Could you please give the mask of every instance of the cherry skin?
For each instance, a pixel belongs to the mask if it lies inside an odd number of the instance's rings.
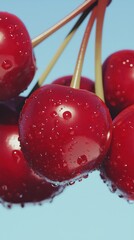
[[[134,94],[131,93],[134,92],[134,50],[121,50],[110,55],[105,61],[103,65],[103,73],[104,91],[106,103],[110,110],[111,114],[113,118],[121,111],[128,106],[132,104],[134,104]]]
[[[32,80],[34,76],[36,69],[35,59],[29,34],[25,26],[21,20],[16,16],[12,14],[5,12],[0,12],[0,100],[6,100],[14,97],[26,89]]]
[[[95,94],[85,90],[81,90],[55,84],[48,84],[38,89],[26,100],[21,113],[19,121],[19,130],[21,146],[25,157],[35,172],[49,181],[55,183],[60,184],[78,179],[84,176],[90,172],[98,168],[108,149],[111,140],[112,122],[109,112],[106,106]]]
[[[111,144],[107,155],[102,166],[101,173],[101,175],[104,181],[106,181],[109,186],[112,190],[112,191],[116,191],[120,196],[124,197],[128,200],[134,200],[134,105],[131,105],[124,110],[114,119],[113,124],[113,135]]]
[[[48,200],[52,200],[58,194],[63,191],[63,187],[55,187],[43,180],[32,171],[27,164],[27,163],[20,148],[20,144],[18,140],[18,128],[17,124],[15,125],[0,125],[0,181],[0,194],[1,202],[5,203],[6,202],[19,204],[32,203],[38,203],[42,201]]]
[[[83,77],[81,77],[80,85],[80,89],[83,89],[93,92],[95,91],[94,82],[90,79],[86,77],[81,76]],[[57,84],[65,86],[70,86],[72,78],[72,75],[67,75],[69,76],[64,76],[59,78],[52,82],[53,84]]]

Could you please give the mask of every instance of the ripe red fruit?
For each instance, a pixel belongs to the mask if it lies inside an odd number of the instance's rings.
[[[40,88],[34,92],[26,102],[22,110],[19,122],[20,141],[23,153],[36,173],[52,182],[57,182],[59,183],[66,182],[81,178],[81,177],[99,167],[103,158],[107,151],[111,140],[112,123],[110,115],[108,110],[104,103],[94,94],[85,90],[81,90],[54,84],[50,84]]]
[[[122,110],[128,106],[132,104],[134,104],[134,94],[132,94],[134,91],[134,51],[132,50],[123,50],[114,53],[109,56],[105,61],[103,65],[103,73],[104,91],[106,103],[110,110],[112,116],[114,117]]]
[[[113,135],[109,151],[102,166],[101,173],[103,180],[107,182],[107,183],[114,192],[117,191],[117,192],[120,196],[124,197],[129,200],[134,200],[134,105],[131,105],[120,113],[114,120],[113,123]]]
[[[34,76],[36,68],[35,63],[31,41],[29,34],[25,26],[21,20],[16,16],[12,14],[5,12],[0,12],[0,100],[6,100],[16,96],[21,92],[27,88]]]
[[[5,202],[21,204],[22,206],[26,203],[37,203],[41,201],[48,200],[52,200],[54,196],[58,194],[63,191],[63,187],[55,187],[43,180],[38,176],[29,168],[21,150],[20,149],[20,144],[18,140],[18,125],[0,125],[0,182],[0,198],[2,203],[6,203]]]
[[[90,79],[86,77],[81,76],[83,77],[81,77],[80,85],[80,89],[83,89],[93,92],[95,91],[94,82]],[[70,86],[72,78],[72,75],[67,75],[69,76],[64,76],[59,78],[52,82],[53,84],[57,84],[65,86]]]

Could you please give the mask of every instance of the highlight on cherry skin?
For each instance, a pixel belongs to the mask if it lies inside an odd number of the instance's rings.
[[[93,93],[86,90],[72,88],[55,84],[48,84],[36,90],[26,101],[22,109],[19,121],[19,139],[21,144],[21,148],[25,157],[34,171],[42,177],[51,183],[62,184],[71,182],[86,176],[90,172],[96,169],[98,169],[110,145],[112,128],[112,120],[109,111],[103,101]]]
[[[81,75],[80,84],[80,89],[84,89],[92,92],[95,92],[95,86],[94,81],[93,81],[90,79],[86,77],[82,76]],[[68,76],[63,76],[58,78],[51,83],[53,84],[57,84],[65,86],[69,86],[71,85],[71,81],[73,76],[71,75],[66,75]]]
[[[106,184],[108,185],[112,192],[116,192],[120,197],[123,197],[129,201],[134,201],[134,105],[131,105],[123,110],[122,112],[117,115],[113,121],[113,135],[110,147],[108,153],[103,162],[101,169],[101,177]]]
[[[26,161],[20,148],[20,144],[18,140],[18,124],[0,124],[0,146],[1,144],[0,153],[0,202],[4,205],[10,207],[14,204],[21,204],[22,207],[27,203],[40,203],[46,201],[51,201],[57,195],[63,191],[64,187],[55,187],[51,184],[45,181],[35,174],[29,167]]]
[[[104,91],[106,103],[108,107],[113,118],[120,112],[128,106],[134,104],[134,96],[133,91],[134,93],[134,50],[121,50],[111,54],[105,61],[103,64],[103,77]]]
[[[32,80],[34,76],[36,69],[35,57],[33,51],[31,40],[28,32],[25,26],[21,20],[16,16],[10,13],[6,12],[0,12],[0,101],[6,100],[17,96],[28,87]]]

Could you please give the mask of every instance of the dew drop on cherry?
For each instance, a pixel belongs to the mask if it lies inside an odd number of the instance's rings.
[[[72,117],[72,113],[69,111],[65,111],[63,114],[63,118],[66,120],[68,120]]]
[[[57,116],[57,112],[55,111],[54,110],[51,114],[52,117],[56,117]]]
[[[13,150],[12,153],[13,159],[18,163],[21,161],[20,150]]]
[[[113,184],[112,183],[110,191],[113,193],[115,193],[117,191],[117,187]]]
[[[3,185],[1,188],[2,190],[7,191],[8,188],[7,185]]]
[[[75,181],[71,181],[67,184],[71,186],[75,184]]]
[[[2,66],[3,69],[6,70],[10,69],[12,66],[12,62],[9,60],[4,60],[1,66]]]
[[[86,155],[81,155],[83,156],[80,156],[77,160],[78,165],[80,165],[84,164],[88,161]]]

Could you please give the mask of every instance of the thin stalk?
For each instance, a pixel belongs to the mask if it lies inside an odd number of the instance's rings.
[[[54,66],[61,55],[65,48],[72,38],[79,27],[85,19],[95,6],[97,4],[94,4],[94,5],[83,12],[75,24],[67,35],[66,37],[60,46],[51,60],[47,67],[38,80],[38,81],[35,86],[30,93],[30,95],[32,91],[33,93],[33,91],[41,86],[42,86],[46,79],[48,75]]]
[[[88,8],[92,6],[92,4],[96,3],[98,1],[94,0],[88,0],[83,3],[77,8],[72,12],[60,21],[49,29],[38,36],[32,40],[32,46],[35,47],[44,40],[52,34],[63,26],[70,21],[75,17],[82,12],[83,12]]]
[[[85,55],[89,39],[92,28],[96,17],[96,7],[95,7],[91,15],[86,28],[82,41],[78,56],[74,72],[71,83],[70,87],[79,89],[80,87],[80,82],[82,69]]]
[[[85,19],[89,13],[92,9],[91,7],[87,9],[80,17],[77,21],[76,23],[66,37],[60,46],[51,60],[47,67],[43,73],[40,77],[38,81],[38,86],[44,85],[43,84],[44,82],[47,77],[61,55],[68,44],[81,24]]]
[[[102,52],[102,35],[104,19],[106,9],[107,5],[110,2],[107,0],[99,0],[97,8],[97,15],[96,32],[95,49],[95,92],[97,96],[99,96],[104,102],[104,92],[103,88],[102,71],[102,64],[101,60]]]

